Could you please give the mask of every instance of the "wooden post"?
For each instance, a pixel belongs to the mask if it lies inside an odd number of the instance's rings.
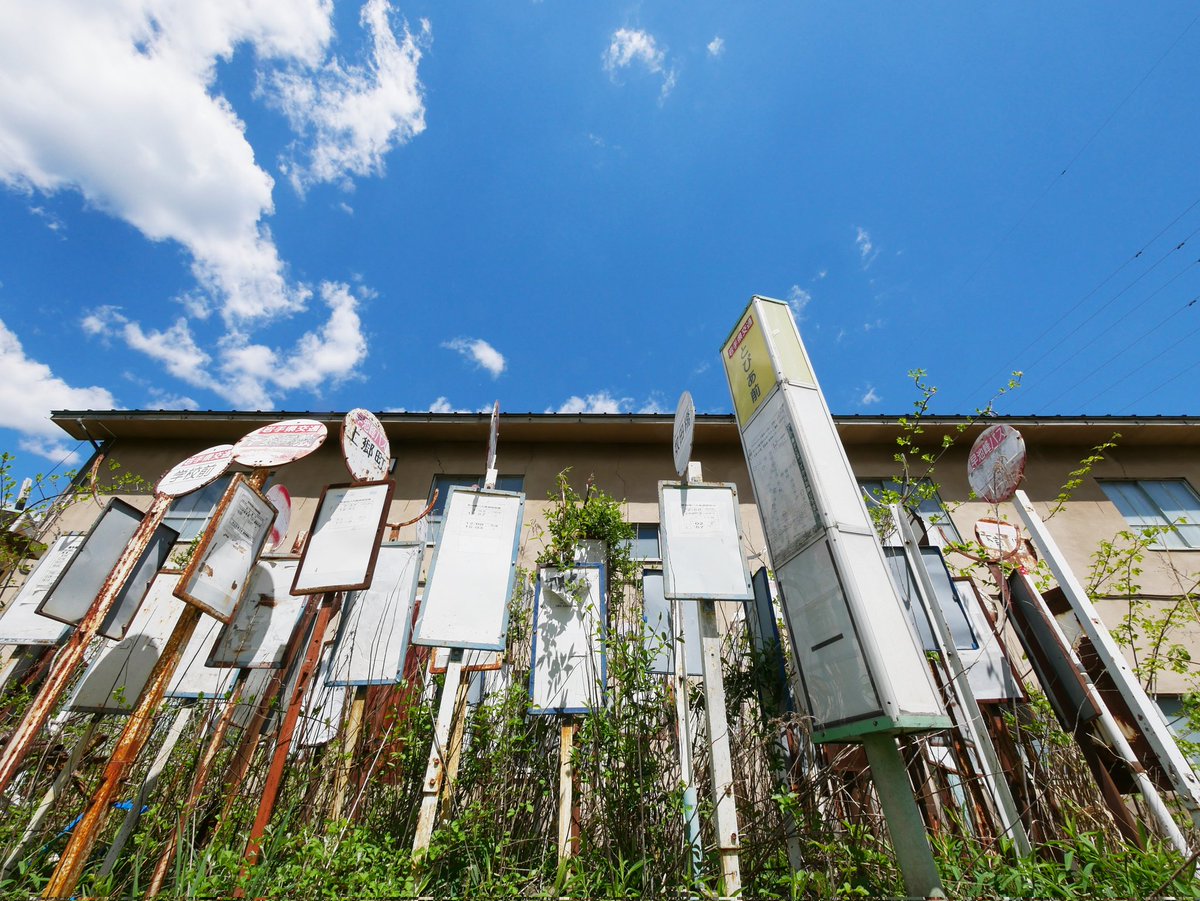
[[[0,754],[0,795],[7,789],[60,698],[70,685],[89,645],[114,606],[123,588],[162,521],[173,499],[163,494],[156,493],[149,508],[84,617],[72,632],[55,657],[46,680]]]
[[[236,686],[227,700],[203,754],[197,764],[188,796],[175,818],[175,824],[156,864],[146,897],[154,897],[160,891],[173,858],[184,824],[192,815],[199,801],[241,697],[249,670],[239,669]]]
[[[125,816],[121,827],[109,848],[98,873],[102,878],[112,872],[129,838],[132,834],[140,818],[141,810],[149,796],[153,792],[174,748],[191,718],[195,708],[195,702],[191,701],[180,708],[142,783],[138,792]]]
[[[73,894],[91,851],[108,816],[110,805],[116,800],[127,774],[152,731],[155,714],[202,613],[198,607],[187,605],[183,610],[158,660],[153,667],[146,686],[115,746],[101,781],[81,821],[77,824],[52,876],[43,893],[44,898],[68,897]]]
[[[560,729],[560,752],[558,810],[558,861],[560,868],[573,854],[572,828],[574,804],[573,791],[574,774],[572,756],[575,725],[572,717],[567,717]]]
[[[742,889],[739,854],[739,830],[725,706],[726,702],[721,665],[721,640],[716,620],[715,600],[698,600],[700,624],[707,728],[710,753],[710,772],[713,796],[716,843],[721,860],[723,891],[724,895],[738,895]]]
[[[902,874],[907,896],[915,898],[945,898],[928,837],[901,754],[894,738],[889,735],[876,733],[863,736],[863,743]]]
[[[443,756],[447,750],[461,676],[463,657],[462,648],[450,649],[441,699],[425,775],[422,786],[422,798],[413,846],[413,864],[418,863],[430,844],[438,810],[438,799],[444,776],[444,765]]]
[[[470,677],[459,682],[455,703],[455,718],[449,741],[445,772],[444,784],[441,797],[441,817],[448,818],[452,812],[454,789],[461,760],[467,713],[467,699],[470,687]]]
[[[333,797],[330,812],[330,820],[340,819],[345,803],[345,799],[355,758],[355,752],[361,735],[366,703],[367,685],[355,686],[345,730],[332,793]]]
[[[36,833],[70,782],[74,770],[88,750],[92,735],[100,721],[101,714],[94,714],[68,755],[67,761],[42,799],[25,828],[21,838],[0,867],[0,881],[28,850]]]
[[[327,627],[333,612],[334,594],[327,592],[318,596],[320,601],[303,661],[277,737],[274,753],[255,820],[250,833],[245,854],[243,871],[256,863],[262,839],[271,818],[281,785],[284,771],[307,688],[317,669]],[[236,897],[242,897],[241,888]]]

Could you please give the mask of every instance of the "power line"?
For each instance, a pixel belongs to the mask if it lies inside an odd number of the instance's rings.
[[[1122,413],[1132,408],[1162,388],[1200,366],[1200,359],[1189,366],[1179,371],[1142,395],[1117,412]],[[1173,345],[1171,349],[1200,332],[1200,328],[1198,328]]]
[[[1148,240],[1131,256],[1119,265],[1027,344],[1015,355],[1018,360],[1061,324],[1065,320],[1079,309],[1083,304],[1097,293],[1123,270],[1140,257],[1169,230],[1200,204],[1200,196],[1186,208]],[[985,390],[999,374],[1009,371],[1012,367],[998,367],[973,389],[970,396],[977,395],[981,390]]]
[[[1010,228],[999,241],[993,243],[984,258],[953,292],[957,294],[977,276],[999,249],[1023,223],[1032,211],[1064,176],[1116,116],[1125,105],[1151,76],[1163,61],[1183,39],[1200,18],[1198,13],[1188,24],[1131,89],[1118,103],[1101,124],[1083,144],[1066,165],[1045,187],[1041,192],[1026,208]]]
[[[1196,295],[1181,307],[1172,312],[1132,342],[1124,345],[1115,353],[1085,376],[1057,395],[1045,405],[1047,409],[1068,393],[1089,380],[1097,373],[1139,344],[1150,335],[1157,331],[1168,322],[1195,304],[1200,299],[1200,295]],[[1084,410],[1088,405],[1112,388],[1117,383],[1113,383],[1090,397],[1079,406],[1080,411]],[[1171,347],[1177,346],[1179,342]]]

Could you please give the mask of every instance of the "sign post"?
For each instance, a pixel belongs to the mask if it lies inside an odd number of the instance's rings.
[[[7,789],[54,707],[70,684],[91,641],[99,631],[113,609],[125,584],[153,539],[173,500],[215,481],[231,463],[232,446],[221,444],[186,459],[167,472],[159,481],[149,508],[83,618],[55,657],[42,688],[11,736],[0,759],[0,794]]]
[[[186,602],[125,726],[112,751],[100,783],[75,829],[44,891],[44,898],[65,897],[73,893],[92,849],[129,772],[153,730],[155,715],[203,613],[227,622],[246,588],[249,573],[268,535],[276,511],[259,491],[268,473],[260,469],[249,481],[238,475],[226,491],[173,594]],[[239,588],[224,588],[231,583]]]
[[[716,600],[750,600],[753,596],[745,560],[741,552],[741,531],[736,504],[736,489],[733,485],[703,483],[701,463],[691,460],[696,412],[689,391],[680,396],[675,416],[672,439],[673,462],[681,483],[660,483],[660,526],[663,538],[664,594],[672,603],[673,619],[681,636],[684,622],[683,604],[698,604],[703,681],[716,845],[721,861],[723,893],[734,896],[741,891],[740,840],[728,730],[722,667],[722,641],[716,617]],[[690,740],[686,699],[685,644],[676,644],[676,705],[680,721],[681,773],[690,777],[690,749],[682,746]],[[696,819],[689,785],[685,785],[685,820],[693,850],[693,862],[698,868],[694,823]]]
[[[895,738],[899,734],[940,730],[951,726],[916,636],[890,578],[881,546],[787,303],[754,296],[738,320],[720,352],[730,389],[743,447],[778,584],[805,707],[812,719],[814,742],[855,741],[865,745],[909,896],[925,897],[943,895],[928,840]]]

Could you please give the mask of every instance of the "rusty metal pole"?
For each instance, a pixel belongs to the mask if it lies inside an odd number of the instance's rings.
[[[162,521],[174,498],[156,493],[140,524],[84,617],[76,627],[54,659],[44,684],[18,725],[0,756],[0,794],[8,788],[54,708],[72,681],[88,646],[111,611],[120,593]]]
[[[239,670],[237,684],[219,718],[203,755],[198,762],[188,797],[175,819],[175,824],[158,860],[146,894],[148,898],[158,894],[164,882],[172,861],[183,825],[192,815],[198,803],[224,741],[225,736],[232,721],[245,686],[249,670],[243,668]]]
[[[89,855],[106,821],[110,806],[117,798],[129,771],[153,730],[155,715],[177,666],[202,614],[198,607],[189,605],[184,608],[159,658],[151,672],[147,685],[114,748],[100,784],[93,796],[83,817],[76,826],[52,876],[43,893],[44,898],[68,897],[73,894]]]
[[[334,611],[335,594],[328,592],[320,596],[320,604],[297,680],[279,731],[270,768],[268,772],[256,818],[251,830],[245,854],[243,872],[257,862],[262,838],[270,821],[282,782],[283,774],[301,710],[304,695],[312,678],[316,672],[327,626]],[[240,888],[237,897],[243,897]]]

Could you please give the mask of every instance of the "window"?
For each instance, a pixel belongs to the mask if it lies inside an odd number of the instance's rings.
[[[928,531],[936,538],[939,528],[948,542],[961,542],[961,537],[939,496],[929,480],[921,479],[918,484],[924,490],[930,492],[930,496],[921,501],[915,512],[920,517]],[[859,481],[869,507],[881,503],[885,491],[901,492],[902,486],[893,479],[865,479]]]
[[[631,559],[638,561],[653,560],[661,560],[661,553],[659,539],[659,525],[655,523],[631,523],[636,535],[629,543]]]
[[[1200,498],[1185,479],[1165,480],[1105,481],[1098,482],[1106,495],[1133,528],[1140,530],[1151,528],[1164,529],[1155,538],[1152,547],[1171,550],[1200,548]]]
[[[199,490],[175,499],[164,519],[164,524],[176,530],[179,534],[179,542],[190,542],[199,534],[206,524],[211,514],[232,480],[232,475],[224,475],[209,485]]]
[[[452,475],[435,475],[430,491],[430,496],[432,500],[435,489],[438,493],[434,506],[428,518],[429,528],[427,539],[428,543],[437,543],[446,505],[452,487],[470,488],[474,486],[482,487],[485,478],[481,475],[470,476]],[[523,475],[498,475],[495,486],[497,490],[519,492],[523,490]]]

